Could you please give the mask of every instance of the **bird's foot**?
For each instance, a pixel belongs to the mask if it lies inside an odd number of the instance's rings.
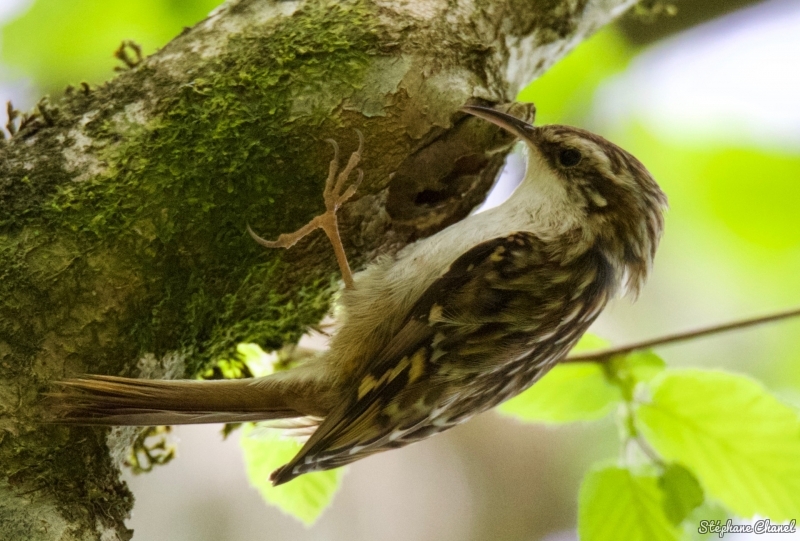
[[[256,235],[248,225],[247,229],[252,238],[261,245],[270,248],[289,248],[311,232],[319,228],[323,229],[332,244],[342,275],[346,288],[353,288],[353,280],[347,257],[339,233],[338,227],[337,212],[340,207],[354,195],[363,178],[363,173],[362,169],[357,169],[358,176],[357,180],[344,189],[349,177],[361,159],[364,143],[363,133],[356,129],[359,140],[358,149],[352,153],[345,167],[339,172],[339,146],[333,139],[326,139],[334,147],[334,155],[329,167],[329,174],[327,178],[323,194],[326,210],[323,214],[317,216],[304,226],[295,232],[281,235],[274,241],[268,241]]]

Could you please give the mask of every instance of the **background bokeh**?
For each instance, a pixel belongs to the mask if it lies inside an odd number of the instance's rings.
[[[800,305],[800,3],[795,0],[747,1],[677,0],[678,15],[646,21],[632,16],[594,36],[522,93],[520,99],[537,103],[538,123],[571,123],[597,132],[625,147],[645,163],[671,198],[666,231],[652,278],[636,304],[621,299],[605,311],[593,331],[617,343]],[[489,413],[425,443],[369,458],[351,467],[332,506],[311,530],[265,505],[246,479],[236,435],[223,442],[218,427],[179,427],[179,457],[168,466],[129,480],[138,501],[130,524],[138,541],[294,539],[299,540],[575,540],[576,494],[583,473],[595,461],[614,458],[618,454],[615,420],[558,427],[529,426]],[[149,53],[213,9],[218,0],[140,0],[131,3],[100,0],[0,0],[0,98],[25,111],[47,92],[55,98],[67,84],[97,83],[113,76],[113,51],[123,39],[134,39]],[[664,348],[660,352],[671,366],[720,367],[753,375],[787,400],[800,404],[800,321],[792,321]],[[523,157],[514,153],[491,199],[496,204],[524,170]],[[783,534],[773,539],[800,538]]]

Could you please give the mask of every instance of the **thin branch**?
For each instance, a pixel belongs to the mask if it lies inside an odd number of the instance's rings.
[[[580,362],[593,361],[604,362],[615,356],[622,355],[639,350],[648,349],[659,346],[686,341],[696,338],[782,320],[800,316],[800,307],[789,310],[758,317],[687,331],[655,338],[622,346],[580,354],[572,355],[566,358],[561,362]]]

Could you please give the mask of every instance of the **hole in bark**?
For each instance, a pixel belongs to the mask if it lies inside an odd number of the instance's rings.
[[[443,191],[425,190],[416,195],[414,201],[416,205],[427,206],[434,206],[448,198],[450,195]]]

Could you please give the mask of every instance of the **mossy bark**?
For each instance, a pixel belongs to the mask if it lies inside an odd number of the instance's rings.
[[[3,540],[128,539],[131,534],[122,523],[133,503],[106,448],[105,430],[40,425],[39,397],[51,380],[86,372],[156,377],[191,376],[216,359],[229,356],[238,342],[257,342],[269,350],[296,340],[325,314],[339,274],[325,237],[319,232],[289,251],[264,251],[245,234],[246,223],[268,239],[298,227],[323,209],[321,191],[332,151],[325,138],[338,140],[345,156],[356,147],[355,126],[365,134],[364,181],[355,200],[342,210],[342,233],[354,267],[458,221],[479,203],[492,183],[511,141],[491,126],[457,113],[466,101],[509,102],[518,90],[589,34],[634,3],[630,0],[481,0],[462,4],[441,0],[320,0],[296,1],[244,0],[226,5],[137,66],[96,88],[72,90],[0,146],[0,530]]]

